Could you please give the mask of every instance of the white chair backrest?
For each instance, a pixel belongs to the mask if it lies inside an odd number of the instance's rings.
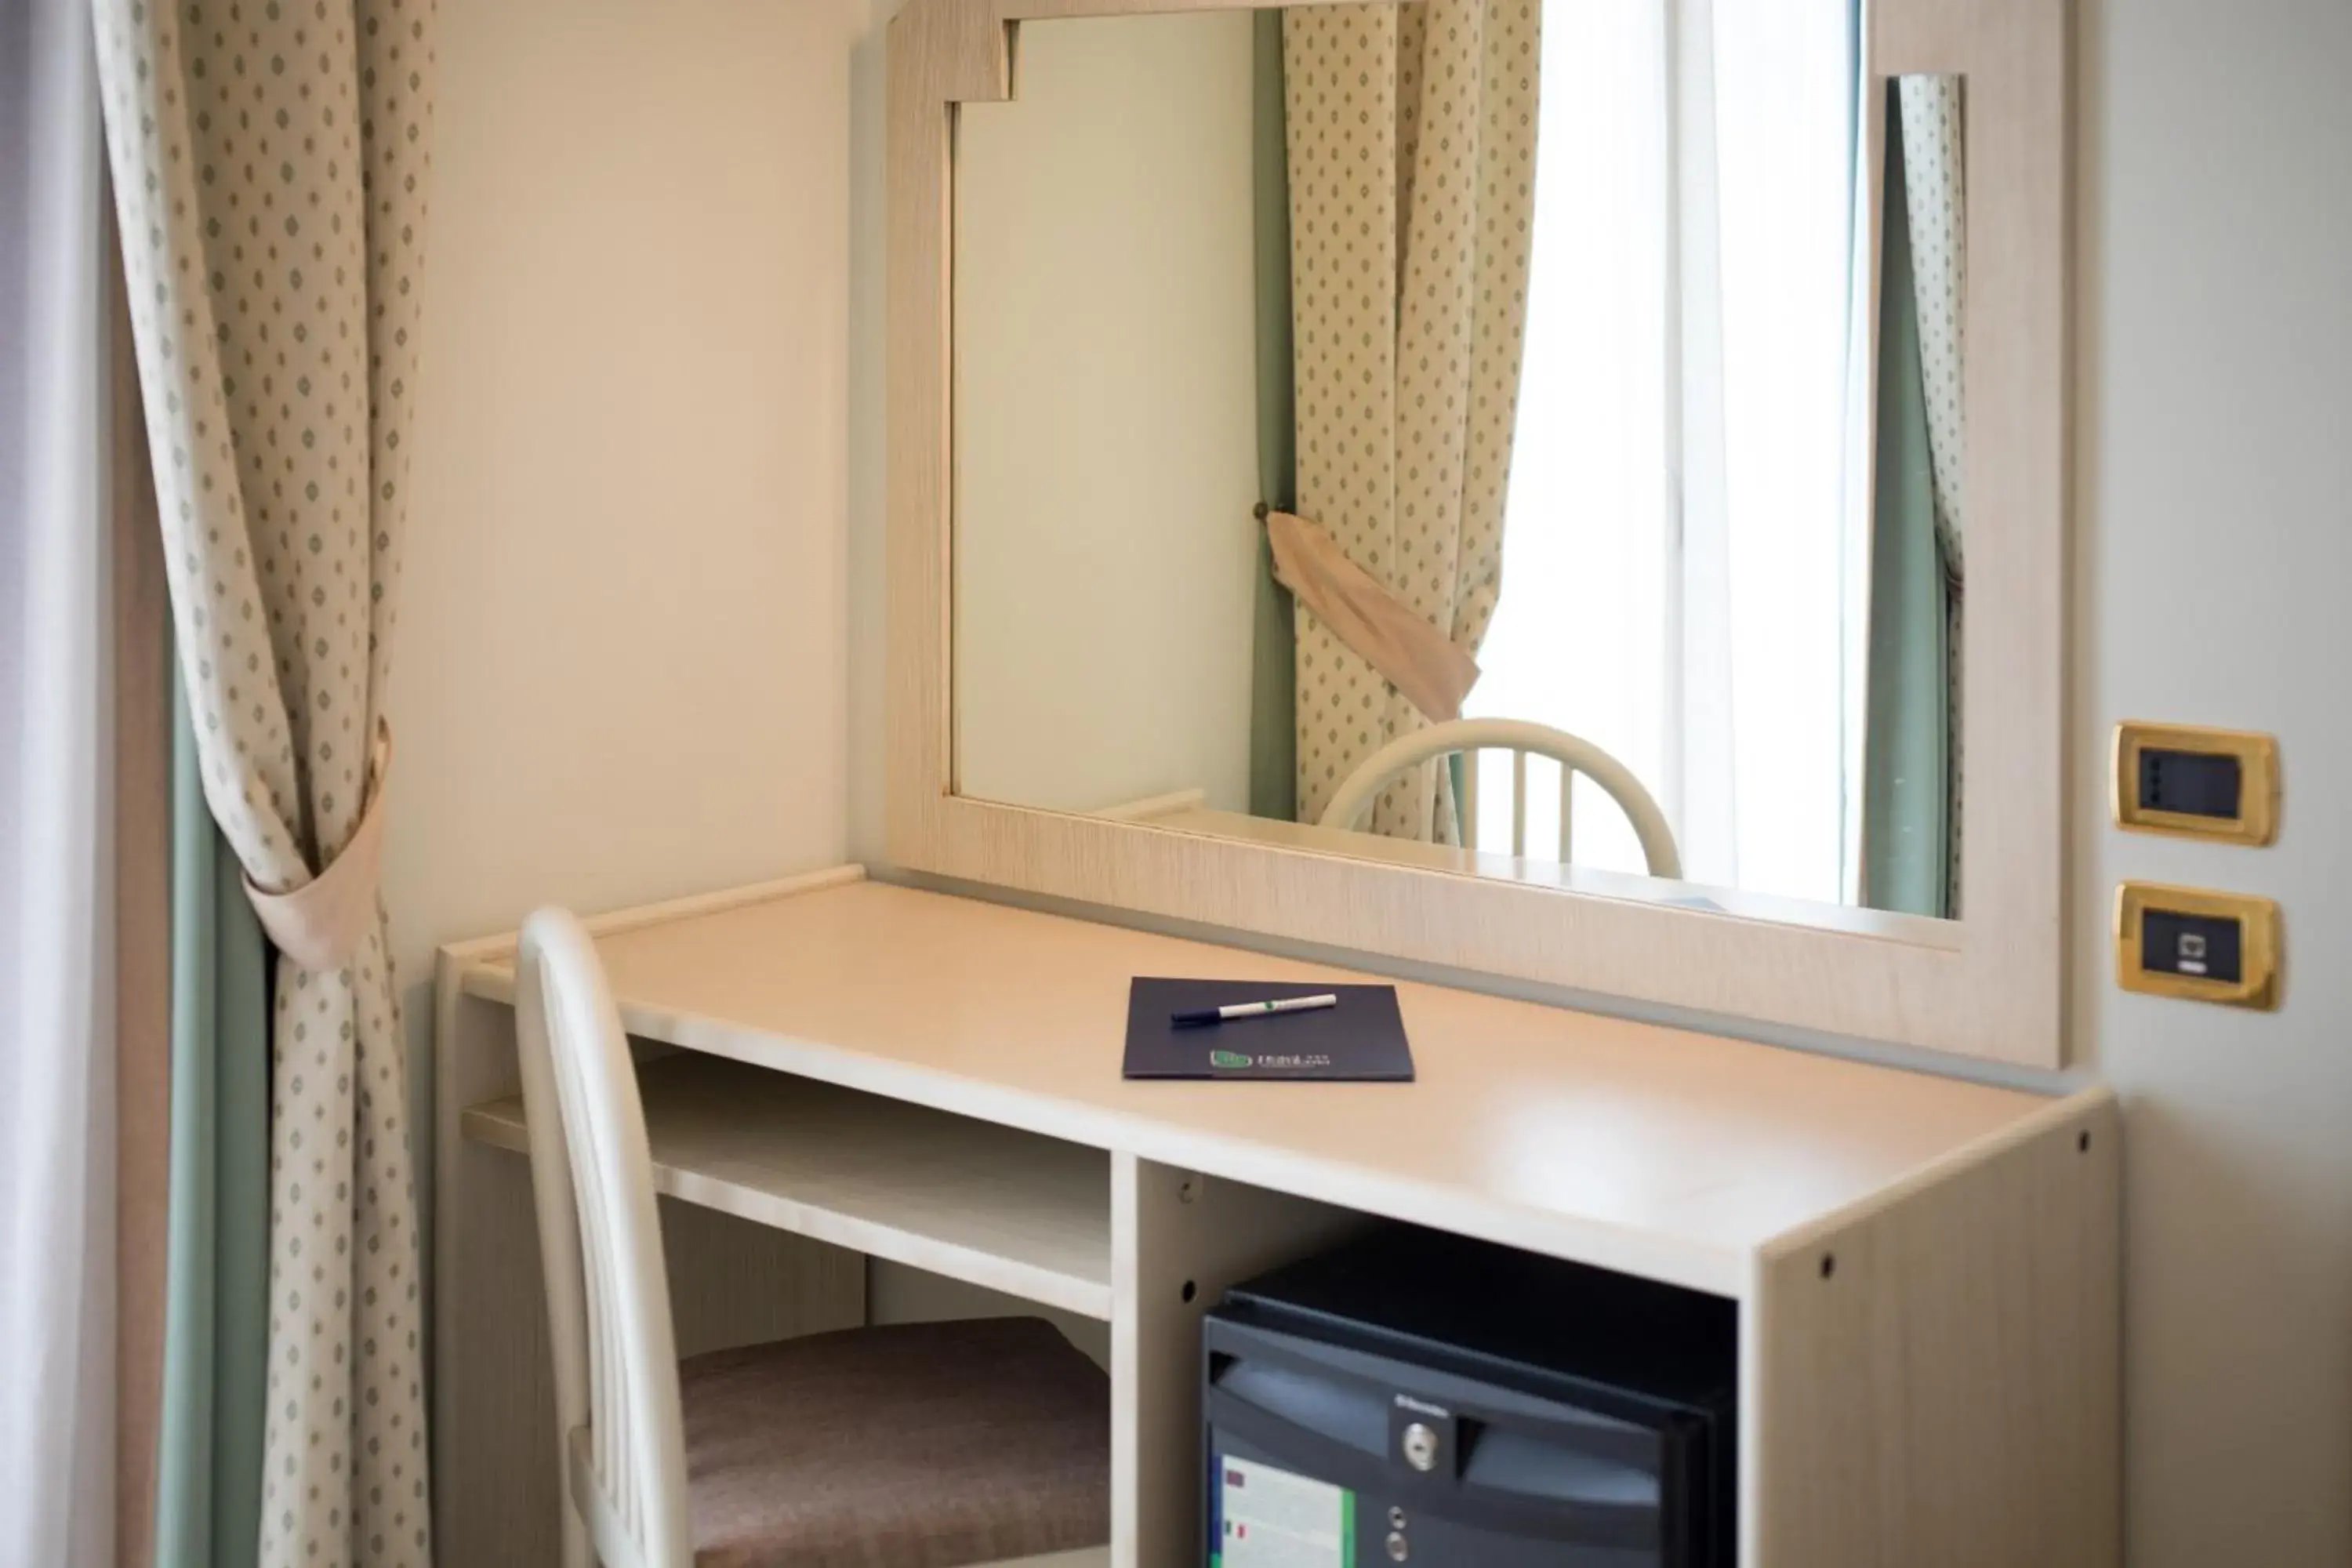
[[[1465,718],[1438,723],[1391,741],[1372,753],[1342,784],[1320,818],[1322,827],[1352,828],[1382,790],[1398,776],[1435,758],[1459,752],[1465,756],[1464,837],[1472,847],[1477,845],[1478,753],[1483,750],[1507,750],[1513,756],[1513,855],[1527,854],[1528,757],[1531,754],[1555,759],[1561,766],[1558,858],[1564,865],[1572,858],[1572,784],[1577,773],[1590,777],[1617,802],[1633,826],[1652,876],[1679,879],[1682,868],[1671,828],[1654,800],[1630,770],[1601,748],[1573,734],[1526,721]]]
[[[561,1476],[571,1502],[564,1519],[564,1568],[691,1568],[692,1540],[676,1349],[646,1131],[627,1042],[590,937],[575,918],[560,909],[533,913],[522,929],[517,972],[518,1037],[555,1373]]]

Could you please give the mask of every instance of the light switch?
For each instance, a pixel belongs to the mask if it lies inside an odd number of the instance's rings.
[[[2281,917],[2276,902],[2260,897],[2128,881],[2118,889],[2116,911],[2116,979],[2124,988],[2150,994],[2266,1009],[2277,1006]]]
[[[2279,775],[2276,739],[2263,733],[2126,721],[2117,726],[2113,763],[2113,810],[2117,825],[2131,829],[2203,837],[2252,846],[2271,844],[2276,837]]]

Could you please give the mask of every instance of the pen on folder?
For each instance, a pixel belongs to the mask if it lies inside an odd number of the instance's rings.
[[[1171,1024],[1178,1027],[1213,1026],[1234,1020],[1283,1013],[1335,1007],[1339,1000],[1336,993],[1230,1005],[1223,1006],[1179,1011],[1171,1014]]]

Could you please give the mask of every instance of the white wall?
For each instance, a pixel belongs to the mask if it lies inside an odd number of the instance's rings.
[[[2352,869],[2352,6],[2340,0],[2079,0],[2078,358],[2069,890],[2074,1049],[2127,1096],[2127,1500],[2132,1568],[2203,1568],[2244,1563],[2314,1568],[2352,1561],[2352,911],[2337,881]],[[878,20],[856,48],[854,77],[852,537],[854,849],[880,858],[881,702],[881,31]],[[2288,813],[2277,847],[2240,852],[2115,832],[2105,825],[2105,736],[2123,716],[2273,729],[2282,739]],[[2255,1015],[2124,994],[2113,988],[2105,920],[2114,883],[2127,875],[2249,889],[2284,902],[2291,966],[2282,1011]]]
[[[2342,0],[2091,0],[2084,8],[2080,223],[2074,842],[2075,1039],[2128,1097],[2128,1477],[2133,1568],[2352,1562],[2352,915],[2343,881],[2352,866],[2352,6]],[[2105,826],[2101,738],[2124,716],[2273,730],[2284,761],[2285,822],[2275,848],[2238,851],[2116,833]],[[2120,994],[2106,978],[2105,898],[2126,876],[2242,889],[2281,900],[2290,957],[2284,1008],[2256,1016]]]
[[[1039,23],[1024,29],[1017,57],[1017,101],[966,106],[958,121],[956,215],[956,722],[959,781],[965,794],[1025,805],[1084,811],[1196,785],[1223,809],[1247,809],[1257,489],[1251,16],[1230,13]]]
[[[862,14],[856,1],[445,0],[424,351],[403,606],[390,708],[398,735],[385,879],[403,1000],[421,1058],[436,943],[509,927],[541,900],[602,910],[840,861],[845,835],[844,583],[849,41]]]

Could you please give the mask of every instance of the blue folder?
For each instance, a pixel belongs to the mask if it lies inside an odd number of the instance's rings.
[[[1225,981],[1139,976],[1131,982],[1124,1072],[1126,1079],[1411,1082],[1415,1070],[1393,985]],[[1328,994],[1339,996],[1337,1007],[1255,1016],[1207,1026],[1178,1026],[1171,1021],[1176,1013],[1237,1004]]]

